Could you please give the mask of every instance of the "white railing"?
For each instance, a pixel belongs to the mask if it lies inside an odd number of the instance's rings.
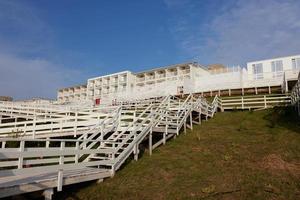
[[[64,171],[74,170],[101,165],[110,166],[113,164],[113,155],[117,152],[113,149],[108,147],[103,147],[96,149],[88,149],[80,147],[80,142],[94,142],[99,144],[104,141],[96,140],[92,140],[86,141],[82,140],[72,140],[38,139],[7,139],[1,138],[0,141],[1,146],[0,151],[0,177],[27,175],[45,174],[52,173],[57,173],[57,185],[58,191],[62,190]],[[98,161],[84,160],[80,159],[80,155],[88,155],[100,152],[107,155],[105,160]]]
[[[45,118],[39,118],[39,114],[32,112],[27,112],[31,116],[30,120],[17,122],[0,123],[0,137],[9,137],[7,136],[16,137],[30,137],[34,138],[39,137],[48,137],[42,135],[52,134],[56,134],[66,132],[72,132],[76,137],[77,132],[90,129],[90,126],[94,126],[98,122],[106,117],[110,113],[88,112],[78,112],[68,113],[68,115],[49,114],[49,117]],[[26,114],[20,117],[22,118],[26,118]]]
[[[291,103],[291,99],[289,95],[258,95],[254,96],[247,96],[231,97],[221,98],[221,106],[223,110],[230,109],[230,110],[235,109],[253,109],[264,108],[268,108],[276,106],[285,106],[290,104]]]
[[[295,107],[297,110],[299,117],[300,115],[300,73],[299,73],[297,82],[293,88],[291,92],[291,102],[294,107],[295,105]]]
[[[202,97],[196,97],[190,94],[184,99],[172,96],[168,96],[147,101],[133,102],[128,102],[124,105],[117,107],[100,120],[98,118],[95,124],[89,127],[88,131],[82,133],[83,135],[77,139],[71,140],[59,139],[32,139],[20,138],[16,139],[8,138],[0,138],[0,177],[42,174],[53,173],[57,173],[57,188],[60,192],[64,183],[64,173],[70,170],[85,170],[91,167],[96,167],[107,171],[109,176],[114,174],[133,152],[135,160],[139,151],[139,144],[148,136],[152,147],[152,133],[155,128],[164,131],[162,142],[157,142],[153,147],[165,143],[168,138],[178,135],[183,126],[192,128],[193,120],[193,113],[198,112],[201,122],[201,115],[208,117],[212,117],[222,105],[222,102],[217,95],[211,104]],[[81,109],[82,112],[87,112],[99,114],[97,108],[86,108],[87,110]],[[186,124],[189,117],[190,125]],[[125,123],[129,118],[131,122]],[[124,122],[125,126],[119,124]],[[60,118],[52,120],[62,120]],[[82,123],[77,120],[77,124]],[[43,123],[40,120],[38,124]],[[79,116],[82,117],[90,117],[88,116]]]

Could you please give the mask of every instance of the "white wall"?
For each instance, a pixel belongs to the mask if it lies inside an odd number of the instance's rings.
[[[249,80],[253,80],[254,79],[253,70],[253,64],[257,64],[262,63],[263,67],[263,71],[264,75],[263,74],[264,79],[272,79],[273,77],[271,62],[274,61],[282,60],[283,64],[283,71],[291,71],[292,69],[292,59],[295,58],[300,58],[300,55],[294,55],[296,56],[291,56],[275,58],[271,59],[257,61],[249,62],[247,64],[248,74],[248,78]]]
[[[209,91],[218,90],[233,89],[242,88],[243,83],[242,78],[243,80],[243,75],[247,74],[247,73],[246,69],[240,69],[237,71],[228,72],[216,74],[210,74],[202,75],[198,74],[193,81],[187,81],[184,86],[185,92],[205,92]]]

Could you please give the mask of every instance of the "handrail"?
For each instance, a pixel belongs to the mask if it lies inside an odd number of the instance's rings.
[[[58,172],[58,190],[61,191],[63,172],[65,170],[80,169],[92,166],[96,166],[110,170],[112,174],[121,166],[132,152],[136,154],[138,150],[138,146],[148,134],[150,134],[154,127],[165,126],[166,130],[165,135],[168,135],[168,128],[176,128],[178,134],[184,122],[190,115],[192,124],[192,112],[197,111],[202,112],[212,117],[219,105],[219,100],[217,95],[212,103],[208,103],[204,98],[200,97],[196,98],[190,93],[183,102],[173,96],[166,96],[159,104],[155,102],[147,106],[143,106],[137,105],[133,110],[129,105],[128,110],[122,110],[127,106],[121,106],[103,118],[77,139],[68,139],[64,140],[58,139],[50,139],[0,138],[0,142],[2,149],[0,145],[0,167],[14,166],[14,169],[0,170],[0,174],[4,176],[6,172],[17,174],[27,173],[32,174],[46,172]],[[120,115],[124,112],[125,116],[131,116],[130,112],[134,113],[133,121],[128,124],[126,128],[117,129],[107,139],[102,137],[110,130],[119,125]],[[26,147],[27,142],[40,142],[39,147],[33,148]],[[17,148],[7,148],[10,141],[17,141]],[[4,158],[11,158],[15,161],[8,160]],[[105,127],[110,127],[106,130],[105,131]]]
[[[291,103],[297,110],[299,117],[300,115],[300,71],[299,73],[297,83],[296,83],[291,92]]]

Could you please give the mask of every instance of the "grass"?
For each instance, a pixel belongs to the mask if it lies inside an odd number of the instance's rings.
[[[62,192],[55,195],[55,199],[102,199],[106,200],[117,199],[147,200],[154,199],[246,199],[300,199],[300,124],[290,109],[285,110],[278,108],[269,110],[250,112],[229,112],[219,113],[212,119],[199,126],[194,126],[194,130],[180,136],[155,150],[150,158],[146,150],[138,162],[131,160],[121,170],[117,172],[114,178],[106,180],[98,185],[94,182],[79,184],[67,187]]]

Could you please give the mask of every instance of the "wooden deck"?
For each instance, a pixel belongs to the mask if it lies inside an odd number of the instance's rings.
[[[0,198],[31,192],[50,189],[57,187],[58,173],[40,173],[40,174],[31,175],[33,174],[13,175],[0,178]],[[62,173],[64,173],[63,182],[63,186],[77,183],[82,182],[94,180],[100,180],[111,176],[110,170],[86,167],[82,169],[76,170],[67,170]]]

